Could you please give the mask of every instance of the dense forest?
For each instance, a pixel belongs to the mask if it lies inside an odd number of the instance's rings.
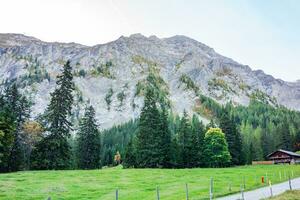
[[[9,172],[22,170],[39,169],[92,169],[121,164],[125,167],[155,168],[225,167],[235,165],[251,164],[252,160],[264,160],[268,154],[279,148],[294,151],[300,151],[300,113],[278,105],[271,104],[253,96],[249,106],[237,106],[230,103],[222,106],[212,99],[200,94],[199,99],[202,109],[209,113],[210,123],[205,125],[199,119],[197,114],[190,116],[185,110],[180,117],[170,110],[169,102],[164,100],[164,96],[157,92],[159,87],[155,83],[150,72],[147,83],[143,88],[144,104],[139,118],[100,132],[99,122],[95,119],[95,111],[92,105],[87,104],[84,114],[79,121],[79,127],[75,132],[72,120],[72,107],[74,103],[74,88],[72,69],[68,61],[64,66],[62,73],[57,77],[56,88],[51,94],[51,100],[44,113],[33,120],[30,116],[31,104],[25,96],[20,93],[17,82],[12,81],[4,87],[0,94],[0,172]]]

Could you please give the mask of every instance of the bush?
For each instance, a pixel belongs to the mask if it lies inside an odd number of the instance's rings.
[[[231,157],[228,149],[228,145],[226,139],[225,140],[225,135],[220,128],[210,128],[205,135],[204,142],[204,156],[205,162],[208,167],[225,167],[229,166],[231,161]]]
[[[86,73],[84,69],[81,69],[79,72],[79,76],[81,77],[85,77]]]

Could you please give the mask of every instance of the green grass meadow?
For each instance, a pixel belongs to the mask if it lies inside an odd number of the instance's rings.
[[[156,187],[159,186],[161,200],[181,200],[185,199],[185,184],[188,183],[190,200],[209,199],[209,189],[210,177],[214,178],[214,197],[227,195],[231,193],[239,192],[242,184],[243,186],[243,177],[245,177],[246,190],[251,190],[265,185],[261,183],[261,176],[266,176],[266,174],[273,184],[287,180],[289,174],[294,177],[300,177],[300,165],[262,165],[260,166],[248,166],[228,168],[221,168],[173,169],[123,169],[120,167],[110,168],[99,170],[75,170],[53,171],[33,171],[4,174],[0,174],[0,199],[11,200],[43,200],[51,196],[52,200],[61,199],[75,200],[84,199],[115,200],[115,189],[119,188],[119,200],[156,200]],[[231,191],[229,191],[229,184],[231,184]]]

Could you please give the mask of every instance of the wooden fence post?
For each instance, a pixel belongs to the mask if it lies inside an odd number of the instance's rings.
[[[210,200],[214,199],[213,198],[213,179],[211,176],[210,185]]]
[[[157,194],[157,200],[160,200],[159,189],[158,185],[156,188]]]
[[[244,200],[244,190],[242,186],[242,184],[240,188],[241,188],[241,199]]]
[[[186,182],[186,200],[189,200],[188,188],[188,184]]]
[[[270,189],[271,197],[273,197],[273,193],[272,188],[271,180],[269,180],[269,185]]]
[[[118,189],[116,189],[116,200],[118,200],[119,194]]]
[[[291,179],[289,175],[289,187],[291,191],[292,189]]]

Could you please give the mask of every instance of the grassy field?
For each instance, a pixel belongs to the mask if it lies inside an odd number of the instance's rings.
[[[15,199],[30,200],[37,199],[41,200],[51,196],[52,200],[61,199],[71,199],[69,200],[88,199],[111,200],[115,199],[115,189],[119,187],[119,200],[154,200],[156,197],[156,186],[160,187],[160,196],[162,200],[181,200],[185,199],[185,184],[188,183],[190,200],[208,199],[209,195],[209,189],[210,177],[214,177],[214,194],[217,196],[222,196],[240,191],[240,188],[243,183],[243,177],[245,177],[246,190],[257,188],[263,186],[261,182],[261,176],[266,176],[266,174],[273,184],[288,179],[288,173],[298,178],[300,175],[300,166],[290,165],[272,165],[268,166],[247,166],[231,168],[213,169],[123,169],[120,167],[85,171],[81,170],[53,171],[37,171],[21,172],[6,174],[0,174],[0,199],[11,200]],[[231,191],[229,191],[229,184],[231,184]]]
[[[271,200],[299,200],[300,196],[300,191],[298,190],[294,190],[296,191],[288,191],[282,194],[275,197],[268,199]]]

